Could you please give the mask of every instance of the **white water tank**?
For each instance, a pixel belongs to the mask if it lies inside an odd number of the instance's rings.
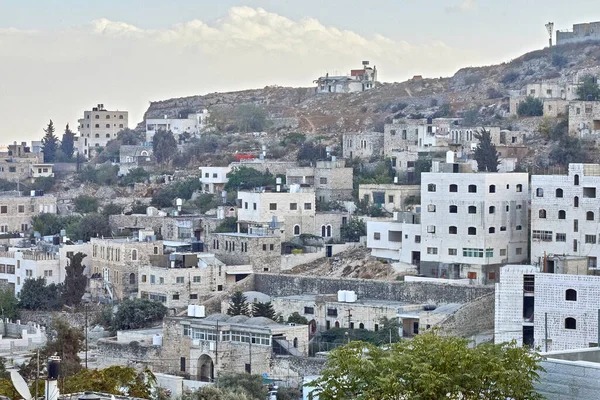
[[[454,163],[455,161],[455,155],[454,151],[450,150],[446,152],[446,163]]]
[[[337,298],[338,302],[345,302],[345,292],[347,292],[343,290],[339,290],[337,293]]]
[[[190,317],[194,317],[195,310],[195,306],[193,305],[188,305],[188,309],[187,316]]]
[[[162,346],[163,342],[163,336],[159,334],[155,334],[157,335],[153,336],[152,343],[153,346]]]
[[[346,302],[351,303],[353,303],[357,301],[357,296],[355,291],[346,291],[346,295],[345,298]]]
[[[204,318],[205,316],[205,307],[203,306],[195,305],[194,308],[194,317],[199,318]]]

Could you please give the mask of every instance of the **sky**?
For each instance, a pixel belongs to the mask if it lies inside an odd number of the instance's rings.
[[[141,121],[150,101],[215,92],[259,88],[268,85],[312,87],[312,81],[325,73],[345,74],[352,68],[360,68],[362,60],[368,60],[378,68],[380,82],[399,82],[418,74],[428,77],[452,76],[459,68],[500,63],[547,45],[548,37],[543,24],[553,20],[557,29],[568,29],[575,23],[600,20],[597,0],[573,0],[569,2],[553,0],[373,0],[369,1],[341,0],[95,0],[0,0],[0,119],[4,127],[0,133],[0,144],[41,139],[45,125],[52,118],[59,134],[68,122],[74,129],[85,111],[100,103],[109,109],[129,110],[131,127]]]

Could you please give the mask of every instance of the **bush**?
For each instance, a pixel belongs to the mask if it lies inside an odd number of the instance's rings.
[[[568,63],[568,58],[562,55],[558,54],[554,54],[552,57],[552,65],[557,68],[561,69],[567,65]]]
[[[519,78],[519,74],[518,73],[514,71],[511,71],[504,75],[505,76],[501,79],[501,83],[506,84],[504,85],[510,84],[514,82]]]
[[[90,213],[97,212],[99,205],[98,199],[94,197],[89,196],[85,195],[81,195],[74,199],[75,211],[77,212],[87,214],[85,213]]]
[[[487,93],[488,99],[493,99],[502,98],[503,96],[503,94],[498,90],[494,88],[488,88]]]
[[[162,320],[167,313],[167,309],[162,303],[145,299],[136,299],[130,300],[124,300],[119,306],[117,311],[114,316],[113,323],[113,331],[128,329],[138,329],[148,327],[161,320]]]
[[[477,107],[473,107],[462,113],[463,123],[467,126],[472,126],[476,124],[479,117],[479,111]]]
[[[32,190],[40,190],[45,192],[50,191],[53,187],[55,183],[55,178],[53,177],[39,177],[37,178],[36,178],[31,187]]]
[[[118,174],[118,166],[103,166],[96,169],[92,166],[88,166],[78,174],[79,181],[84,182],[95,183],[95,184],[108,186],[112,185],[116,185],[118,181],[117,172]]]
[[[148,181],[150,174],[144,168],[138,167],[129,171],[127,175],[123,176],[120,183],[122,185],[131,185],[135,183],[144,183]]]
[[[237,218],[235,217],[227,217],[215,228],[214,232],[217,233],[224,233],[237,232]]]
[[[464,81],[465,85],[469,86],[476,85],[480,83],[482,79],[482,77],[479,73],[475,73],[466,77],[465,77]]]
[[[517,114],[521,117],[543,116],[543,104],[541,100],[528,96],[524,101],[520,103],[517,109]]]

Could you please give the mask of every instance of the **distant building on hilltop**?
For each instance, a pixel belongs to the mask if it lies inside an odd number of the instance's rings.
[[[109,141],[116,138],[119,131],[128,127],[128,111],[112,111],[105,109],[103,104],[98,104],[98,107],[93,107],[91,111],[85,111],[83,118],[78,120],[78,128],[79,134],[76,145],[78,152],[85,157],[89,158],[94,156],[98,147],[105,147]]]
[[[146,141],[151,143],[156,132],[161,131],[171,131],[177,140],[181,139],[181,135],[188,134],[193,137],[197,135],[206,128],[209,115],[209,111],[205,109],[198,113],[192,113],[185,115],[181,115],[176,118],[170,118],[166,115],[162,118],[146,119]]]
[[[574,23],[572,31],[563,30],[563,31],[557,30],[556,35],[556,41],[557,45],[572,43],[582,42],[592,40],[600,40],[600,21],[587,23],[575,24]]]
[[[316,93],[352,93],[365,91],[373,88],[376,81],[377,83],[377,70],[375,65],[373,68],[369,67],[369,61],[363,61],[363,68],[361,69],[351,70],[349,76],[331,76],[327,73],[324,77],[320,77],[314,81],[317,84]]]

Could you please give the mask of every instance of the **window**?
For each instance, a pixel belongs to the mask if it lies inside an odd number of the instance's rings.
[[[596,198],[596,188],[594,187],[584,187],[583,190],[583,197],[586,198]]]
[[[95,128],[99,128],[99,124],[95,124]],[[96,137],[98,137],[98,134],[96,134]]]
[[[421,236],[419,235],[415,235],[415,243],[421,243]]]
[[[574,319],[575,318],[569,317],[565,319],[565,329],[574,330],[576,330],[576,320]]]
[[[434,184],[428,184],[428,192],[436,192],[436,185]]]
[[[312,208],[312,204],[310,203],[304,203],[304,210],[311,210]]]
[[[515,254],[518,255],[522,255],[522,248],[516,248],[515,250]]]
[[[257,210],[257,203],[253,203],[253,210]]]
[[[119,119],[124,119],[123,116],[124,115],[119,115]]]
[[[494,185],[490,185],[489,188],[489,193],[495,193],[496,191],[496,186]]]
[[[574,220],[573,221],[573,228],[574,232],[578,232],[578,220],[576,219]]]
[[[506,256],[507,252],[507,249],[503,248],[501,249],[500,250],[500,256]]]
[[[495,233],[495,227],[490,227],[488,230],[489,233],[491,234]]]
[[[179,293],[176,293],[172,295],[172,299],[175,300],[179,300]]]
[[[438,250],[437,247],[427,247],[427,254],[433,255],[437,255],[438,254]]]
[[[556,242],[566,242],[566,233],[556,233]]]
[[[455,226],[450,226],[449,229],[449,234],[457,234],[457,227]]]
[[[518,192],[522,192],[523,187],[522,184],[517,184],[516,187],[516,191]]]
[[[397,130],[394,129],[390,130],[390,134],[391,136],[395,136],[396,135],[396,131]]]
[[[270,244],[269,247],[271,252],[272,251],[274,250],[274,244]]]
[[[310,315],[314,314],[314,307],[309,307],[305,306],[304,309],[304,314],[312,314]]]
[[[325,177],[320,177],[320,184],[325,185],[323,184],[327,184],[327,178]]]
[[[542,188],[537,188],[536,191],[536,197],[542,197],[544,196],[544,192]]]
[[[137,261],[137,250],[135,249],[133,249],[131,255],[131,260],[133,261]]]
[[[0,206],[0,213],[3,214],[7,214],[7,206]]]
[[[190,294],[189,296],[190,300],[197,300],[198,298],[198,294]]]
[[[24,213],[25,207],[24,205],[18,205],[18,213]]]
[[[493,253],[493,249],[489,248],[487,249],[486,250],[486,258],[492,258],[494,257]]]
[[[450,205],[449,208],[449,213],[457,213],[457,206],[455,205]]]
[[[277,210],[277,203],[270,203],[269,205],[269,209],[272,210]]]
[[[471,214],[476,214],[477,210],[476,211],[476,206],[469,206],[468,209],[468,213]]]
[[[457,255],[457,249],[453,248],[449,248],[448,251],[448,255],[455,256]]]
[[[484,257],[484,253],[483,249],[469,248],[463,248],[463,257],[471,257],[482,258]]]
[[[184,279],[186,279],[182,276],[178,277],[176,277],[176,283],[178,284],[182,284],[184,283]]]
[[[388,195],[388,203],[394,203],[394,196],[392,195]]]
[[[562,220],[566,219],[566,212],[563,210],[559,210],[558,215],[558,219],[564,219]]]
[[[435,212],[436,210],[436,206],[433,204],[429,204],[427,208],[428,210],[428,212]]]
[[[517,225],[515,229],[518,231],[522,230],[522,226],[521,225]]]
[[[135,273],[131,273],[129,276],[129,284],[131,285],[135,285],[136,283],[136,278]]]
[[[201,281],[201,276],[194,276],[193,278],[193,282],[196,283],[200,283]]]
[[[468,186],[468,192],[471,193],[477,193],[477,186],[472,184]]]
[[[574,176],[574,185],[577,186],[579,185],[579,176],[580,175],[576,174]]]
[[[327,311],[327,316],[333,317],[337,317],[338,313],[336,308],[328,308]]]
[[[594,221],[594,212],[590,211],[589,210],[586,214],[586,220],[589,221]]]
[[[380,232],[374,232],[373,237],[374,240],[380,240],[381,235]]]
[[[576,252],[578,251],[578,242],[575,238],[573,241],[573,251]]]
[[[476,227],[468,227],[468,235],[476,235],[476,231],[477,231]]]
[[[51,273],[54,271],[50,270],[44,270],[44,277],[52,277],[53,274]],[[10,267],[12,267],[12,272],[11,272],[8,270],[7,269],[7,273],[10,273],[14,274],[14,266],[8,266],[7,264],[7,268]]]
[[[556,189],[555,193],[555,197],[559,198],[563,198],[563,189],[559,188],[557,189]]]
[[[141,277],[141,281],[142,283],[146,283],[147,281],[147,277],[146,275],[142,275]]]
[[[290,203],[290,206],[289,207],[291,211],[293,211],[297,210],[297,203]]]
[[[449,192],[458,192],[458,185],[454,184],[451,184],[449,187]]]
[[[567,289],[565,295],[565,300],[568,301],[577,301],[577,294],[576,290],[572,289]]]
[[[489,214],[494,214],[495,212],[495,206],[490,206],[489,209]]]
[[[532,233],[532,239],[536,240],[548,241],[552,241],[552,231],[533,230]]]
[[[574,201],[573,203],[575,208],[579,207],[579,197],[577,196],[574,197]]]
[[[295,225],[294,228],[294,235],[300,235],[300,225]]]
[[[427,225],[427,233],[435,233],[436,229],[437,228],[433,225],[429,225],[428,227]]]
[[[588,244],[596,244],[596,235],[585,235],[585,243]]]
[[[544,209],[540,209],[538,213],[540,219],[545,219],[546,217],[546,210]]]

